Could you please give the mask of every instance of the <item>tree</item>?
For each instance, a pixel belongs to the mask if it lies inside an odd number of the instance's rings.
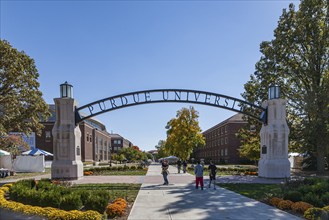
[[[169,153],[167,152],[166,151],[165,145],[166,141],[162,140],[161,140],[157,143],[159,144],[154,147],[156,148],[158,152],[157,155],[157,159],[163,158],[169,156]]]
[[[242,157],[249,159],[247,160],[255,161],[256,164],[259,159],[260,159],[260,142],[259,133],[253,132],[245,128],[241,128],[238,133],[237,135],[241,141],[241,145],[243,145],[238,150],[241,158]]]
[[[198,112],[192,107],[188,108],[183,108],[177,112],[176,118],[171,119],[167,124],[166,128],[167,130],[167,139],[165,145],[165,151],[171,155],[175,155],[183,160],[189,159],[190,155],[195,147],[200,146],[205,146],[205,140],[201,132],[198,121]]]
[[[29,148],[28,144],[24,141],[22,137],[19,135],[18,135],[11,134],[0,139],[0,145],[3,150],[10,152],[12,156],[15,155],[19,155],[22,150],[26,150]]]
[[[40,121],[45,120],[50,116],[48,106],[43,99],[41,91],[39,91],[39,84],[37,80],[39,76],[33,59],[32,59],[22,51],[20,52],[14,48],[5,40],[0,40],[0,136],[6,136],[8,133],[13,131],[22,132],[28,135],[32,132],[40,133],[43,127]]]
[[[146,153],[136,149],[137,148],[131,147],[127,148],[122,148],[119,152],[120,155],[124,155],[124,156],[128,161],[132,161],[147,160],[147,156]]]
[[[266,98],[268,85],[273,84],[281,86],[282,98],[288,99],[287,120],[290,130],[290,149],[294,149],[303,152],[307,151],[314,152],[317,158],[317,167],[318,171],[323,172],[325,167],[325,162],[324,157],[328,154],[329,136],[328,124],[329,116],[329,23],[328,0],[301,0],[298,12],[291,3],[288,10],[284,9],[274,33],[274,39],[270,41],[261,42],[260,49],[262,55],[260,59],[256,64],[256,71],[245,85],[245,93],[242,94],[246,100],[255,104],[260,105]]]

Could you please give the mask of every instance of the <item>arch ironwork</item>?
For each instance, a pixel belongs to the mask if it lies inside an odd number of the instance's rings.
[[[181,89],[156,89],[152,90],[146,90],[127,93],[106,98],[81,106],[75,110],[75,120],[77,124],[87,119],[103,113],[119,109],[138,105],[156,103],[188,103],[206,105],[225,109],[244,114],[259,120],[264,123],[266,123],[267,119],[266,109],[260,106],[258,106],[240,99],[220,94],[204,91]],[[252,109],[252,111],[245,111],[245,108]],[[256,115],[249,112],[257,112],[260,114]]]

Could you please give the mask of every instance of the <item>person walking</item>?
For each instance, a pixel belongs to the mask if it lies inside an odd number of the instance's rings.
[[[187,163],[184,159],[183,164],[183,173],[186,173],[187,165]]]
[[[177,165],[178,173],[180,173],[182,163],[180,159],[177,161]]]
[[[216,175],[217,169],[216,164],[215,166],[211,160],[210,163],[210,164],[208,168],[209,172],[209,184],[208,188],[212,187],[211,186],[212,181],[213,183],[214,189],[216,189]]]
[[[196,178],[196,188],[197,190],[200,183],[201,189],[202,191],[204,186],[203,179],[203,166],[200,165],[200,161],[198,161],[196,167],[195,165],[194,171]]]
[[[168,178],[169,170],[168,172],[169,165],[167,160],[163,160],[162,163],[162,172],[161,172],[163,176],[164,182],[163,186],[164,185],[168,185],[169,183]]]

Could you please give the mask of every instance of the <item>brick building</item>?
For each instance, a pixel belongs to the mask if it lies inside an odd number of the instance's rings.
[[[124,138],[118,134],[110,134],[111,140],[111,151],[112,153],[116,153],[123,148],[125,148],[132,147],[133,145],[130,141]]]
[[[237,131],[248,123],[242,119],[243,114],[237,114],[233,116],[222,122],[203,132],[203,136],[204,136],[207,144],[203,147],[199,147],[195,149],[193,153],[193,157],[197,160],[204,159],[207,161],[211,160],[215,163],[223,163],[228,164],[241,163],[244,159],[240,158],[239,155],[238,150],[241,145],[239,140],[236,136]]]
[[[106,130],[106,126],[96,119],[92,118],[84,121],[79,124],[79,127],[81,131],[81,159],[83,162],[88,161],[109,161],[111,156],[111,139],[110,135]],[[52,114],[50,118],[45,122],[41,122],[44,126],[41,136],[36,136],[36,147],[52,153],[53,153],[53,141],[52,130],[55,123],[56,116],[55,111],[55,106],[50,104],[50,110]]]

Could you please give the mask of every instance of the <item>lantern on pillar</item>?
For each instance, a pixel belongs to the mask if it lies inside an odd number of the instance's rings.
[[[279,99],[280,97],[280,86],[275,85],[271,85],[269,88],[268,95],[268,99],[270,100],[275,99]]]
[[[73,86],[66,81],[66,82],[60,85],[60,97],[63,98],[73,98]]]

